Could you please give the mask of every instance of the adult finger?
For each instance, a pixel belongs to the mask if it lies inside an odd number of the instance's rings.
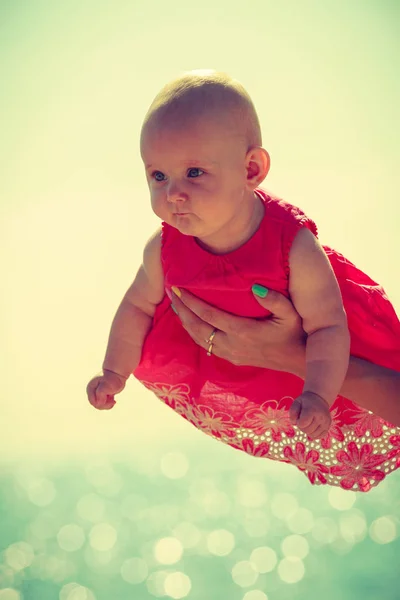
[[[173,306],[178,317],[183,327],[194,341],[197,344],[208,350],[209,345],[207,342],[214,328],[210,323],[204,321],[193,312],[180,300],[176,296],[173,299]],[[217,329],[219,343],[221,336],[225,336],[227,334]],[[216,354],[214,345],[213,354]],[[216,341],[214,337],[214,344],[215,344]]]
[[[243,317],[237,317],[210,305],[192,294],[186,290],[174,288],[171,289],[174,291],[173,302],[180,315],[179,304],[175,302],[177,298],[193,313],[204,322],[221,331],[227,333],[238,332],[244,321],[248,324],[252,324],[254,320]]]
[[[274,290],[268,290],[264,287],[257,284],[252,289],[254,296],[261,306],[268,310],[277,318],[284,320],[296,320],[300,318],[291,301],[282,294]],[[265,294],[264,289],[267,294],[263,297],[256,294],[256,291],[261,294]]]

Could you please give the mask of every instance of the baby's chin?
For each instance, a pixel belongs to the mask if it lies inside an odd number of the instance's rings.
[[[169,224],[179,230],[182,234],[187,235],[194,236],[198,235],[200,229],[195,215],[189,213],[182,215],[172,215],[169,220]]]

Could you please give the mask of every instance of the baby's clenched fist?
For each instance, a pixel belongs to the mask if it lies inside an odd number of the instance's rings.
[[[328,403],[320,396],[311,392],[304,392],[299,397],[295,399],[289,410],[289,415],[291,423],[296,426],[305,433],[312,439],[320,439],[326,436],[330,427],[332,421]]]
[[[121,392],[124,388],[126,383],[126,378],[112,371],[104,370],[102,373],[92,378],[86,389],[89,401],[94,407],[100,410],[110,410],[116,403],[114,399],[114,395]]]

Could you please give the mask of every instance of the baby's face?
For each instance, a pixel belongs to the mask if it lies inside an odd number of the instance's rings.
[[[202,122],[183,128],[148,125],[143,135],[141,151],[151,196],[152,209],[158,217],[179,230],[183,234],[194,236],[200,239],[210,239],[228,227],[232,219],[237,219],[242,209],[244,194],[252,193],[246,187],[246,173],[245,159],[247,150],[245,140],[237,135],[229,128],[221,126],[215,122]]]

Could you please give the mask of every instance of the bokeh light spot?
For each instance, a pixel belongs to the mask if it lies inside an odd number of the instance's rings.
[[[351,509],[356,501],[356,493],[351,491],[350,490],[346,491],[338,487],[333,487],[329,490],[328,497],[329,501],[332,507],[338,510],[346,510]]]
[[[114,527],[109,524],[104,522],[105,523],[100,523],[93,526],[90,532],[90,544],[95,550],[102,551],[106,551],[111,550],[114,546],[117,540],[117,533]]]
[[[314,539],[322,545],[329,544],[333,542],[337,539],[338,535],[338,526],[334,520],[328,517],[322,517],[317,519],[316,518],[312,531],[312,535]]]
[[[162,570],[154,572],[147,578],[146,585],[149,592],[151,594],[154,596],[159,597],[165,596],[165,587],[164,589],[165,580],[170,572]]]
[[[309,552],[309,545],[307,540],[303,536],[297,535],[290,535],[285,538],[282,542],[281,546],[283,554],[287,557],[296,557],[302,559],[306,557]]]
[[[31,546],[25,542],[18,542],[10,545],[5,551],[5,559],[7,564],[15,571],[20,571],[30,566],[33,561],[34,557],[34,552]]]
[[[89,568],[97,573],[104,573],[110,564],[112,560],[113,556],[113,550],[103,551],[97,550],[93,548],[90,545],[85,548],[84,559]]]
[[[353,547],[353,542],[349,542],[345,540],[341,537],[339,536],[331,545],[332,550],[337,554],[342,555],[348,554],[352,549]]]
[[[287,518],[287,524],[290,530],[295,533],[302,534],[309,532],[313,528],[314,520],[312,512],[307,509],[303,508],[299,508],[296,512],[290,514]]]
[[[386,544],[392,542],[396,539],[397,535],[396,521],[390,516],[382,516],[374,521],[371,525],[369,530],[369,534],[372,540],[377,543],[382,544]]]
[[[137,521],[140,517],[140,513],[148,507],[148,503],[144,497],[137,494],[130,494],[123,498],[121,505],[121,514],[132,521]]]
[[[177,600],[186,597],[189,593],[191,589],[191,580],[185,573],[181,572],[174,572],[168,574],[164,581],[164,588],[165,594]]]
[[[201,538],[201,533],[197,527],[193,524],[189,522],[183,521],[178,524],[172,531],[173,535],[179,540],[184,548],[192,548],[196,546],[199,542]]]
[[[360,511],[353,510],[346,514],[341,515],[339,527],[342,538],[348,543],[351,544],[362,541],[365,537],[367,533],[367,527],[364,514]]]
[[[251,510],[249,509],[246,514],[243,520],[243,526],[247,534],[251,537],[264,537],[268,531],[270,524],[270,520],[265,511],[255,510],[256,509]]]
[[[39,540],[46,540],[51,538],[56,535],[56,534],[59,529],[60,524],[53,515],[47,512],[39,514],[29,525],[29,530],[33,536]]]
[[[104,501],[101,497],[94,493],[90,493],[85,495],[80,498],[77,504],[77,512],[80,517],[85,520],[91,522],[95,523],[100,521],[104,517],[105,509],[105,505]]]
[[[264,573],[271,572],[276,566],[278,561],[276,553],[272,548],[265,546],[254,549],[249,557],[251,562],[259,573]]]
[[[14,476],[19,485],[27,491],[32,483],[39,479],[43,478],[43,470],[42,466],[37,463],[29,462],[25,463],[20,463],[16,468]]]
[[[27,491],[30,501],[37,506],[42,507],[50,505],[53,501],[56,496],[56,492],[55,488],[53,484],[49,479],[44,478],[40,478],[34,480],[29,483]]]
[[[19,592],[16,590],[12,588],[5,588],[1,590],[0,591],[0,600],[21,600],[21,596]]]
[[[215,490],[216,491],[211,491],[205,494],[202,499],[202,502],[205,512],[209,515],[217,518],[225,515],[229,513],[231,507],[231,503],[228,497],[225,493]]]
[[[159,535],[159,532],[165,532],[166,526],[169,530],[176,526],[180,519],[180,513],[177,505],[150,505],[148,507],[137,514],[136,525],[140,532],[150,536]]]
[[[75,524],[68,524],[63,526],[60,530],[57,535],[57,540],[60,548],[68,552],[73,552],[79,550],[83,545],[85,541],[85,535],[83,529],[79,526]]]
[[[260,590],[252,590],[247,592],[246,592],[244,596],[243,595],[243,600],[268,600],[267,596],[265,593]]]
[[[205,494],[211,491],[216,491],[216,479],[201,477],[203,478],[197,478],[190,484],[189,489],[189,493],[193,500],[197,501],[202,499]]]
[[[10,567],[9,566],[4,564],[0,564],[0,589],[7,588],[9,588],[13,585],[14,581],[14,570]]]
[[[63,587],[60,591],[59,600],[96,600],[94,594],[90,589],[75,582],[71,582],[63,586]]]
[[[34,578],[41,579],[48,579],[58,583],[60,583],[67,578],[74,577],[76,570],[74,563],[59,558],[55,556],[50,556],[45,554],[41,554],[36,556],[30,568],[30,573]]]
[[[154,549],[154,555],[157,561],[162,564],[173,564],[179,561],[182,557],[183,549],[181,542],[177,538],[171,537],[161,538],[161,539],[156,542]]]
[[[91,484],[96,487],[98,491],[107,496],[116,496],[120,491],[123,484],[121,476],[117,473],[107,461],[99,459],[90,463],[86,467],[86,477]]]
[[[271,504],[271,509],[274,516],[281,519],[287,519],[298,510],[298,503],[295,497],[288,493],[279,493],[274,495]]]
[[[280,579],[286,583],[296,583],[302,579],[305,572],[304,565],[301,559],[294,557],[288,557],[279,562],[278,568],[278,572]]]
[[[252,508],[257,508],[266,504],[267,496],[265,484],[261,481],[257,480],[241,480],[239,482],[237,495],[238,503],[245,507]]]
[[[232,569],[232,578],[235,583],[241,587],[249,587],[255,583],[259,575],[253,564],[249,561],[241,561],[236,563]]]
[[[220,530],[215,530],[209,533],[207,537],[207,547],[210,553],[219,556],[225,556],[229,554],[233,549],[235,545],[235,540],[234,536],[230,531],[223,529],[218,529]]]
[[[164,455],[161,460],[161,470],[164,476],[170,479],[178,479],[183,477],[187,474],[189,467],[189,463],[187,457],[183,453],[177,452],[171,452]]]
[[[124,561],[121,567],[120,573],[122,578],[127,582],[133,584],[138,584],[142,582],[147,578],[148,574],[148,567],[146,561],[141,558],[137,557],[133,557]]]

